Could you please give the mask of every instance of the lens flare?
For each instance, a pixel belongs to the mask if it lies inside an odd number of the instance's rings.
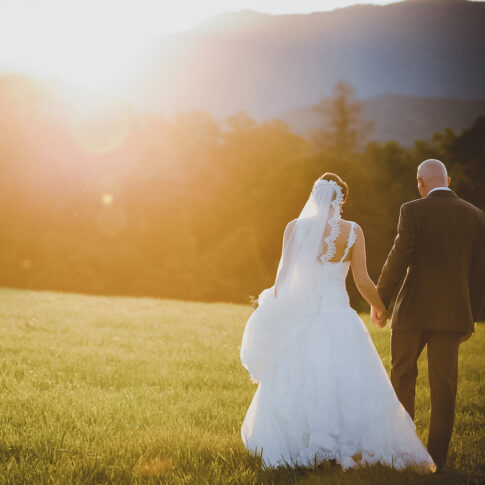
[[[114,104],[102,106],[99,104],[90,107],[87,103],[74,110],[71,130],[72,136],[76,144],[85,151],[92,153],[104,154],[112,152],[121,147],[130,133],[132,126],[132,117],[131,112],[127,107]]]
[[[102,199],[102,203],[105,205],[109,205],[113,202],[113,198],[112,194],[106,193],[107,194],[103,194]]]

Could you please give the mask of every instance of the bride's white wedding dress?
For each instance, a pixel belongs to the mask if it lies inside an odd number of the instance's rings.
[[[295,239],[290,240],[290,249],[283,248],[283,256],[299,268],[299,275],[306,275],[298,284],[306,284],[304,301],[301,293],[295,298],[295,285],[285,293],[283,283],[275,298],[274,287],[264,290],[259,297],[259,305],[247,322],[241,349],[242,362],[259,385],[243,422],[241,434],[245,447],[254,454],[261,454],[265,466],[292,465],[310,465],[323,460],[333,459],[345,469],[365,464],[381,463],[399,469],[411,466],[430,471],[434,470],[433,460],[416,435],[414,423],[397,398],[389,379],[365,325],[350,305],[345,280],[351,262],[343,260],[355,241],[354,224],[349,233],[347,248],[340,262],[330,262],[335,252],[335,240],[339,232],[339,215],[323,204],[326,214],[321,223],[330,225],[330,235],[325,239],[328,248],[324,258],[316,263],[314,272],[309,271],[292,251],[295,247]],[[297,234],[302,215],[291,231]],[[284,263],[280,262],[279,275],[283,269]],[[336,209],[335,199],[331,204]]]

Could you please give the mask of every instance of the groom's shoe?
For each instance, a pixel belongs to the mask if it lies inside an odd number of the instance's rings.
[[[436,466],[436,473],[440,473],[444,470],[447,459],[447,446],[445,451],[442,449],[438,450],[434,449],[434,451],[429,445],[429,441],[428,443],[428,451],[432,458]]]
[[[436,462],[435,460],[436,469],[435,473],[438,474],[442,474],[444,471],[445,467],[445,463],[443,462]]]

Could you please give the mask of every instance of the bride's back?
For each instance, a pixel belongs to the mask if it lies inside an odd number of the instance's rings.
[[[337,223],[339,228],[339,233],[335,240],[335,253],[333,257],[327,261],[332,262],[337,262],[341,261],[345,262],[351,259],[353,245],[351,239],[353,228],[353,223],[347,220],[339,219]],[[326,253],[328,249],[325,239],[330,233],[331,228],[328,224],[323,237],[322,254]],[[352,247],[348,248],[349,242],[352,246]]]

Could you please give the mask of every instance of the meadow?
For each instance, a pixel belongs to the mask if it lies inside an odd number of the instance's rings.
[[[189,302],[151,298],[109,297],[0,288],[0,483],[12,484],[75,483],[273,484],[477,484],[485,480],[485,398],[483,357],[485,349],[485,327],[481,325],[472,339],[461,346],[456,420],[447,469],[440,475],[422,476],[410,471],[399,472],[380,466],[344,472],[337,466],[326,464],[310,469],[262,469],[259,460],[246,452],[240,439],[240,426],[256,387],[239,361],[239,347],[245,323],[252,310],[250,305]],[[426,442],[429,403],[427,385],[426,356],[420,358],[416,423],[419,436]],[[389,329],[379,330],[363,315],[385,365],[389,371]]]

